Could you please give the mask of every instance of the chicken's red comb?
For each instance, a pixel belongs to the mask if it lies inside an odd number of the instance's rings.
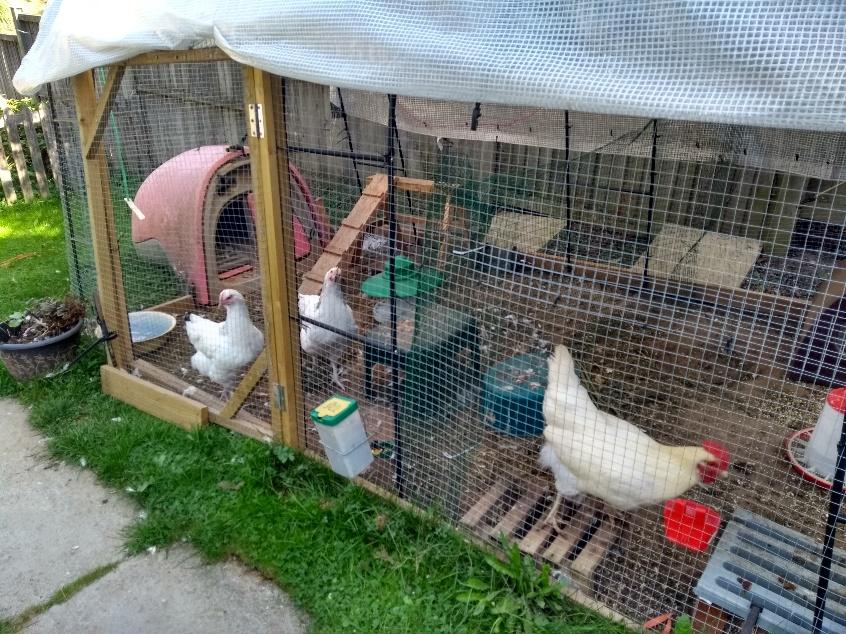
[[[721,471],[725,471],[728,469],[730,462],[730,454],[727,448],[721,442],[714,440],[705,440],[702,444],[703,448],[714,456],[718,464],[717,468]]]

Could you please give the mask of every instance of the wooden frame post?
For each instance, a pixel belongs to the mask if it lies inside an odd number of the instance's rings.
[[[300,413],[296,385],[296,359],[299,353],[299,332],[291,324],[289,293],[289,273],[294,272],[293,253],[293,240],[283,221],[283,217],[292,217],[290,206],[290,189],[284,113],[284,104],[280,80],[269,73],[250,67],[244,67],[244,78],[253,189],[257,205],[256,214],[256,229],[268,351],[268,367],[271,397],[272,426],[274,437],[290,446],[298,447],[302,445],[299,432]]]
[[[120,259],[118,237],[115,224],[108,165],[105,155],[99,151],[102,140],[101,130],[124,71],[111,68],[110,79],[98,100],[92,70],[74,76],[73,83],[81,145],[85,149],[82,155],[89,213],[90,230],[97,276],[97,290],[107,328],[118,336],[110,343],[111,355],[114,365],[121,369],[127,369],[133,360],[131,340]]]

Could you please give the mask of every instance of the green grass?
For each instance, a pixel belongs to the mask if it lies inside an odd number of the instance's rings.
[[[10,619],[0,621],[0,634],[4,634],[19,631],[34,618],[42,614],[54,606],[66,602],[83,589],[117,568],[119,562],[114,562],[96,568],[62,587],[54,593],[44,602],[29,607],[21,613]]]
[[[56,199],[48,199],[8,206],[0,206],[0,266],[0,277],[3,283],[3,291],[0,295],[0,319],[4,319],[10,313],[20,309],[30,297],[61,296],[68,290],[68,270],[63,235],[63,229],[61,209]],[[7,261],[15,255],[33,254],[12,262]]]
[[[281,446],[261,443],[213,426],[190,434],[101,394],[96,372],[103,358],[93,354],[68,373],[55,379],[19,384],[0,368],[0,396],[13,396],[31,407],[30,422],[48,438],[50,451],[74,465],[83,462],[107,485],[125,491],[147,512],[126,534],[128,551],[138,553],[153,545],[161,547],[186,539],[212,561],[235,555],[280,585],[311,618],[314,632],[507,632],[501,608],[534,615],[535,632],[622,632],[627,630],[559,597],[541,602],[524,598],[525,589],[546,587],[530,566],[502,567],[432,514],[423,516],[404,510],[349,483],[319,464]],[[16,228],[1,239],[21,240],[16,231],[39,234],[39,250],[63,255],[58,214],[42,208],[39,222],[29,223],[31,205],[2,210],[3,226]],[[22,300],[27,291],[43,294],[57,264],[56,258],[40,260],[48,270],[42,279],[34,266],[26,279],[35,280],[17,292]],[[0,284],[7,287],[9,277],[21,272],[0,268]],[[0,632],[14,631],[21,623],[0,622]],[[52,280],[49,292],[60,294],[63,278]],[[0,300],[0,312],[14,306],[4,295]],[[544,616],[535,620],[539,605],[544,605]],[[32,246],[33,236],[15,244]]]

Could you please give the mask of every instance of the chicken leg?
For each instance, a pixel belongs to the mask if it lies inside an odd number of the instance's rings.
[[[544,517],[543,522],[544,525],[559,530],[560,528],[557,522],[557,516],[563,497],[560,493],[556,493],[554,502],[548,514]]]
[[[344,373],[344,369],[335,361],[331,361],[332,371],[332,379],[333,383],[339,387],[342,391],[347,390],[340,376]]]

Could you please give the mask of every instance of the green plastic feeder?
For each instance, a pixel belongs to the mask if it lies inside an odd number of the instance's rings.
[[[485,412],[487,424],[497,431],[513,437],[533,437],[542,434],[544,426],[543,403],[547,382],[547,359],[541,355],[527,354],[510,358],[492,367],[484,377],[482,403]]]
[[[401,255],[395,257],[392,264],[391,260],[385,261],[385,271],[370,277],[362,283],[361,289],[364,294],[373,297],[385,298],[390,296],[390,285],[389,272],[393,267],[395,282],[395,296],[399,298],[414,297],[439,287],[443,280],[442,276],[433,269],[423,267],[419,268],[407,257]]]

